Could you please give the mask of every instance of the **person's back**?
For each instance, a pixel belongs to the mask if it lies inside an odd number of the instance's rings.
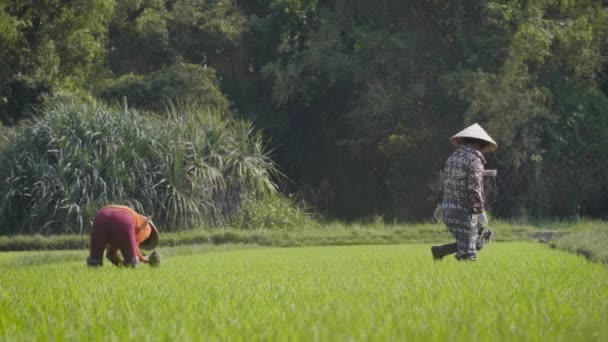
[[[448,208],[465,210],[471,214],[474,212],[479,214],[483,209],[483,187],[481,183],[485,160],[482,154],[474,148],[464,145],[460,145],[447,160],[444,170],[443,195],[443,201],[442,205],[444,209]]]

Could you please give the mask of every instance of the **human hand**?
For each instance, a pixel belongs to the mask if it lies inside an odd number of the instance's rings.
[[[443,210],[441,206],[441,204],[438,204],[434,212],[433,217],[436,222],[442,222],[443,218]]]
[[[121,266],[125,267],[138,268],[139,266],[139,258],[136,256],[129,260],[123,260]]]

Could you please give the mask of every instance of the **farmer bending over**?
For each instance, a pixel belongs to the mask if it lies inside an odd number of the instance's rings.
[[[435,260],[441,260],[444,256],[455,253],[458,260],[476,261],[476,251],[482,247],[482,242],[478,241],[479,225],[487,224],[487,218],[484,212],[484,197],[483,182],[484,166],[486,161],[482,153],[496,151],[498,147],[496,143],[485,131],[480,125],[474,124],[453,136],[450,140],[457,148],[447,160],[444,171],[443,198],[441,205],[443,212],[443,220],[449,230],[456,239],[456,243],[439,246],[433,246],[431,250]]]
[[[107,249],[106,256],[114,265],[136,267],[140,262],[148,262],[148,257],[141,252],[139,246],[149,250],[155,248],[158,243],[158,232],[155,226],[150,219],[139,214],[127,206],[115,205],[109,205],[101,208],[97,212],[92,225],[90,240],[90,255],[87,260],[87,265],[93,267],[101,266],[103,263],[103,251]],[[124,260],[120,258],[117,253],[119,249]]]

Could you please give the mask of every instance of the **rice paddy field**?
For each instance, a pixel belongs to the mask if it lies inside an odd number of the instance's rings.
[[[21,252],[0,252],[0,341],[42,340],[95,341],[144,340],[199,341],[206,340],[391,341],[608,341],[608,267],[590,262],[581,257],[533,243],[494,243],[483,249],[476,263],[458,263],[452,257],[438,263],[432,260],[428,244],[328,247],[268,248],[241,246],[193,246],[160,249],[164,263],[158,268],[120,269],[108,264],[98,270],[85,267],[86,251]]]

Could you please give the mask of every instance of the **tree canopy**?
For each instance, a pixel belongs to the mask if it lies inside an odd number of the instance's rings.
[[[599,0],[445,0],[381,1],[347,0],[212,0],[42,1],[0,0],[0,116],[4,125],[14,125],[37,112],[32,109],[61,96],[94,97],[148,111],[159,110],[168,100],[190,102],[229,109],[233,116],[252,121],[273,148],[275,161],[289,178],[280,186],[284,192],[292,192],[322,213],[341,218],[358,218],[374,215],[407,220],[428,218],[436,202],[438,174],[451,150],[448,137],[470,124],[478,121],[501,146],[497,152],[488,156],[489,167],[498,169],[496,200],[491,209],[494,215],[513,218],[567,218],[582,215],[608,217],[608,51],[608,4]]]

